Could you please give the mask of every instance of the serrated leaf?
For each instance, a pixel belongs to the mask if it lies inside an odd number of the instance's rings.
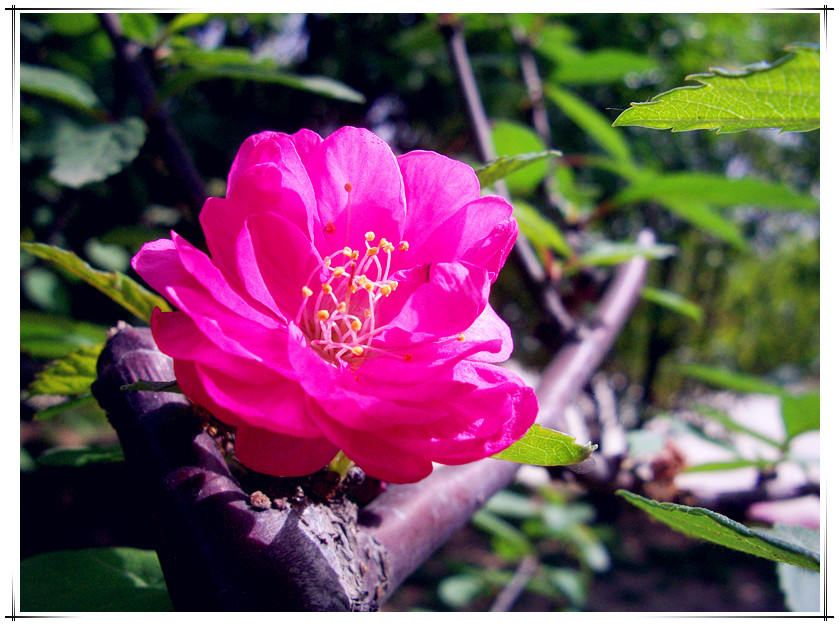
[[[136,157],[145,141],[146,135],[146,126],[140,118],[130,117],[118,122],[102,123],[91,126],[81,125],[68,118],[62,118],[57,121],[51,142],[52,166],[49,173],[51,178],[61,184],[77,189],[87,184],[104,180],[110,176],[119,172]]]
[[[701,323],[704,318],[704,310],[697,304],[672,291],[647,287],[642,290],[641,295],[643,299],[678,313],[695,321]]]
[[[550,75],[550,81],[561,84],[578,85],[604,84],[622,81],[627,74],[644,72],[656,68],[657,64],[647,56],[620,49],[603,48],[582,54],[578,50],[568,47],[556,59],[558,66]]]
[[[572,436],[547,428],[535,423],[520,439],[504,450],[492,456],[492,458],[526,464],[545,466],[558,466],[578,464],[586,460],[597,447],[590,443],[580,446]]]
[[[820,570],[820,559],[818,554],[805,548],[778,539],[758,530],[749,528],[722,515],[703,508],[660,502],[620,489],[616,493],[660,522],[681,533],[733,549],[779,562],[787,563],[815,571]]]
[[[69,318],[31,311],[20,311],[20,351],[35,357],[54,358],[61,356],[78,348],[105,343],[107,335],[107,328]]]
[[[806,393],[799,396],[786,395],[782,397],[781,404],[782,417],[786,430],[789,439],[805,432],[820,429],[820,393]]]
[[[21,63],[20,68],[20,90],[54,100],[88,114],[95,115],[101,114],[104,110],[98,97],[91,87],[83,80],[77,76],[58,70],[50,68]]]
[[[154,308],[158,307],[163,311],[172,310],[163,298],[147,290],[125,275],[118,272],[105,272],[93,269],[72,252],[45,244],[21,242],[21,248],[34,255],[51,262],[56,267],[70,275],[81,279],[97,289],[143,321],[148,321]]]
[[[81,395],[90,393],[90,386],[97,377],[96,366],[97,359],[105,344],[78,349],[52,362],[43,370],[36,375],[35,380],[28,386],[28,392],[33,395],[45,394],[62,395]]]
[[[164,381],[158,382],[152,381],[140,380],[133,383],[119,387],[121,391],[147,391],[160,392],[183,393],[178,384],[177,381]]]
[[[612,157],[625,165],[632,164],[632,156],[629,146],[621,133],[613,128],[608,119],[600,112],[571,92],[548,84],[545,90],[546,95],[578,126]]]
[[[711,73],[690,75],[685,79],[700,82],[701,86],[680,87],[661,94],[644,103],[634,103],[615,120],[614,126],[639,126],[677,131],[712,129],[725,133],[755,128],[779,128],[783,131],[804,131],[816,129],[820,124],[820,57],[818,47],[791,46],[792,53],[772,64],[763,63],[747,67],[741,72],[730,72],[712,68]]]
[[[650,259],[662,259],[678,254],[678,247],[666,244],[659,244],[644,246],[633,243],[621,243],[604,241],[599,243],[576,259],[574,263],[574,267],[607,266],[619,264],[638,256]]]
[[[124,454],[120,445],[105,447],[61,448],[53,448],[46,451],[38,457],[37,461],[41,466],[56,467],[81,467],[93,464],[124,462]]]
[[[549,150],[545,151],[518,154],[513,156],[503,156],[475,170],[479,180],[481,187],[486,187],[516,171],[530,164],[547,158],[553,156],[562,156],[561,152],[557,150]]]
[[[681,202],[695,203],[699,202],[721,207],[732,207],[742,205],[751,205],[767,209],[781,209],[819,211],[819,200],[808,194],[796,193],[785,185],[748,178],[733,179],[725,176],[700,172],[684,172],[674,174],[658,173],[654,175],[639,177],[614,197],[612,203],[619,205],[648,200],[666,199],[670,205]]]
[[[538,209],[523,201],[518,200],[514,202],[514,216],[518,223],[521,232],[537,247],[549,248],[565,257],[571,257],[574,253],[561,231],[556,225],[541,214]]]
[[[62,612],[139,611],[173,611],[157,555],[154,551],[120,547],[62,551],[46,553],[24,559],[20,563],[21,610],[25,612]]]

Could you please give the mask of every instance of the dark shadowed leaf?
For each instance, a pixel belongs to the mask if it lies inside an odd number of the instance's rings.
[[[124,456],[121,446],[116,445],[107,447],[61,448],[54,448],[46,451],[38,457],[37,462],[43,466],[58,467],[81,467],[92,464],[124,462]]]
[[[61,71],[50,68],[21,63],[20,70],[20,88],[22,92],[30,93],[54,100],[76,109],[95,116],[103,112],[102,104],[94,91],[87,83],[77,76]]]

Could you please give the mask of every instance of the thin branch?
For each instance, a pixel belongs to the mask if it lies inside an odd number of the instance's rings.
[[[490,162],[497,157],[492,140],[490,127],[469,58],[461,24],[451,20],[440,27],[446,41],[459,83],[466,102],[470,120],[477,140],[480,157],[484,162]],[[517,255],[528,276],[541,292],[542,299],[549,313],[565,333],[570,334],[576,329],[576,322],[565,309],[555,288],[541,263],[525,237],[518,237],[515,246]],[[495,185],[496,192],[509,201],[511,196],[503,181],[497,181]]]
[[[498,595],[490,608],[490,612],[507,612],[511,610],[528,583],[536,573],[539,563],[537,558],[533,554],[525,556],[522,560],[512,578],[502,591]]]
[[[183,185],[193,221],[197,223],[197,217],[207,197],[204,183],[191,157],[166,110],[159,101],[154,82],[142,56],[142,46],[125,38],[118,14],[103,13],[99,15],[102,25],[112,42],[119,64],[124,71],[139,98],[143,112],[150,129],[160,140],[161,154],[167,166],[178,178]]]

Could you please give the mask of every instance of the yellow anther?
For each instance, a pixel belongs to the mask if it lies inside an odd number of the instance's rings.
[[[302,290],[302,295],[306,297],[313,295],[313,291],[308,287],[303,285]]]
[[[357,320],[353,320],[350,325],[350,327],[354,332],[358,332],[362,327],[361,321]]]
[[[353,252],[350,247],[345,247],[342,252],[345,256],[350,257],[352,257],[353,253]]]
[[[355,249],[352,253],[351,258],[354,260],[358,259],[359,255],[359,252],[356,250]]]
[[[329,317],[329,312],[325,310],[319,310],[317,313],[317,319],[320,321],[326,321]]]
[[[327,222],[324,228],[324,231],[329,234],[331,234],[335,233],[336,229],[333,223],[331,222]]]
[[[372,313],[370,309],[365,309],[364,314],[366,319],[368,319],[371,317]]]
[[[465,335],[462,333],[460,333],[457,338],[457,341],[461,342],[465,341]]]
[[[328,267],[330,266],[332,261],[331,257],[325,257],[324,260],[324,265]]]
[[[346,311],[346,303],[344,302],[340,302],[337,307],[337,310],[342,313]]]
[[[386,285],[382,285],[379,289],[380,293],[384,296],[389,296],[392,291],[391,287],[389,285],[385,284]]]
[[[365,235],[365,237],[366,241],[371,242],[374,238],[375,236],[373,232],[372,231],[368,231]]]
[[[363,355],[364,349],[360,346],[356,346],[351,349],[351,350],[356,356],[360,356]]]
[[[389,243],[385,238],[381,238],[379,243],[378,246],[382,248],[383,248],[390,244]]]
[[[401,241],[399,244],[399,250],[402,251],[407,251],[409,247],[409,245],[407,241]]]
[[[333,272],[333,277],[337,277],[341,276],[345,274],[345,269],[342,267],[337,267]]]
[[[391,291],[395,290],[398,286],[398,282],[394,280],[389,280],[391,281],[387,281],[387,285],[390,287]]]
[[[347,182],[344,186],[345,191],[349,192],[352,190],[352,186],[351,183]]]
[[[386,242],[386,243],[383,247],[384,251],[388,253],[393,252],[394,248],[394,247],[390,242]]]
[[[332,287],[328,284],[324,283],[323,285],[322,283],[322,289],[324,293],[328,295],[332,293]]]
[[[371,282],[365,282],[364,284],[363,282],[363,287],[369,292],[371,292],[373,290],[374,286]]]
[[[379,247],[372,247],[367,249],[366,254],[368,256],[372,256],[376,255],[379,251]]]
[[[355,284],[351,284],[349,287],[349,291],[353,294],[357,292],[357,287]]]

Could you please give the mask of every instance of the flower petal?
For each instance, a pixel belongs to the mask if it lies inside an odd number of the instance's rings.
[[[327,465],[337,453],[339,449],[325,438],[303,438],[286,436],[267,429],[243,425],[237,428],[235,443],[235,453],[240,462],[254,471],[277,476],[301,476],[313,473]]]

